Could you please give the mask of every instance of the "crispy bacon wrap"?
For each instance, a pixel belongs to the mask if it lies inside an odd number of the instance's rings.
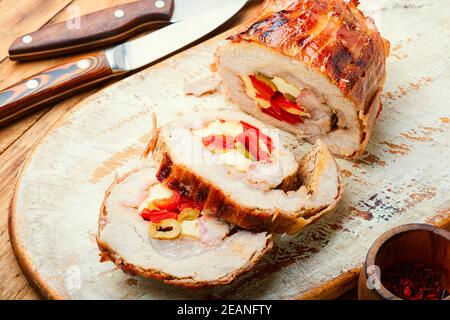
[[[326,143],[334,154],[348,158],[355,158],[362,154],[368,142],[376,120],[381,110],[381,95],[386,75],[386,60],[389,50],[389,43],[383,39],[377,30],[372,19],[364,15],[357,7],[358,1],[346,2],[342,0],[266,0],[259,11],[246,23],[239,27],[236,32],[228,38],[229,42],[218,49],[217,56],[217,68],[223,79],[226,91],[231,98],[246,112],[273,125],[280,127],[312,142],[319,138]],[[246,76],[258,75],[268,82],[273,80],[272,90],[292,94],[284,97],[300,108],[296,115],[286,114],[288,102],[280,103],[281,96],[275,94],[275,103],[267,92],[253,91]]]

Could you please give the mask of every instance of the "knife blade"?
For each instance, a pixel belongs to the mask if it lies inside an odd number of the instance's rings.
[[[25,61],[47,58],[115,45],[143,32],[172,23],[181,21],[191,16],[227,3],[227,0],[141,0],[109,8],[78,17],[75,11],[72,19],[45,27],[34,32],[21,36],[14,40],[9,49],[10,60]]]
[[[0,126],[30,112],[38,109],[48,103],[54,102],[111,77],[121,76],[125,73],[138,69],[158,60],[180,49],[210,33],[226,22],[246,5],[247,0],[233,0],[232,2],[198,14],[172,24],[145,36],[108,49],[92,53],[72,60],[23,80],[12,86],[0,92]]]
[[[185,46],[187,39],[198,39],[205,35],[208,31],[216,28],[228,20],[226,17],[232,17],[246,2],[246,0],[234,0],[232,4],[224,5],[216,9],[198,15],[191,19],[185,19],[180,22],[168,26],[152,35],[143,37],[106,50],[105,53],[109,63],[116,70],[130,71],[141,67],[149,63],[149,61],[154,61],[176,50]],[[142,50],[145,48],[158,48],[158,50]]]

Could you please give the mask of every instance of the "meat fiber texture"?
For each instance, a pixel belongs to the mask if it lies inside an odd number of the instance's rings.
[[[279,139],[279,131],[244,113],[221,110],[212,110],[185,115],[161,128],[156,148],[153,154],[155,162],[160,164],[158,179],[171,188],[198,201],[204,202],[205,206],[221,219],[249,230],[264,231],[293,234],[331,210],[335,208],[341,197],[343,190],[338,168],[334,158],[324,143],[318,140],[313,149],[300,160],[295,159],[291,150],[284,146],[287,144]],[[201,139],[193,133],[193,129],[200,128],[218,119],[229,121],[245,121],[273,139],[275,159],[269,164],[256,162],[249,170],[242,172],[211,158],[211,154],[205,150]]]
[[[158,182],[155,176],[157,171],[155,167],[145,167],[129,173],[120,178],[107,190],[100,214],[97,241],[101,253],[102,261],[112,261],[119,268],[128,274],[151,278],[159,279],[169,284],[192,288],[216,286],[229,283],[241,274],[250,270],[257,262],[272,246],[272,237],[265,232],[258,233],[242,230],[232,231],[231,226],[218,220],[212,216],[202,216],[201,227],[202,237],[197,239],[182,236],[173,240],[160,240],[149,237],[148,230],[149,222],[144,220],[140,215],[137,208],[144,201],[148,187]]]
[[[229,37],[229,42],[217,50],[217,66],[224,83],[225,91],[244,111],[270,124],[277,126],[311,142],[321,139],[330,149],[332,153],[345,158],[356,158],[363,153],[372,132],[376,120],[381,110],[381,95],[386,75],[386,60],[389,50],[389,43],[381,37],[371,18],[365,16],[357,7],[357,1],[344,2],[343,0],[266,0],[259,11],[250,20],[239,27],[235,34]],[[270,77],[279,76],[297,87],[313,93],[319,102],[309,99],[302,101],[302,97],[296,98],[312,115],[302,123],[293,125],[276,119],[262,112],[253,100],[246,95],[241,76],[260,73]],[[332,113],[339,118],[333,127],[331,119]]]

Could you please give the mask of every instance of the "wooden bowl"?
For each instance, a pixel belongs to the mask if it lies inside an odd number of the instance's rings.
[[[383,271],[397,264],[405,263],[424,262],[432,266],[438,267],[443,272],[441,282],[444,287],[450,288],[450,232],[431,225],[423,224],[405,224],[389,230],[380,236],[373,244],[369,250],[363,267],[360,273],[358,287],[358,298],[364,300],[402,300],[392,293],[383,286],[381,282]],[[449,296],[444,300],[450,300]]]

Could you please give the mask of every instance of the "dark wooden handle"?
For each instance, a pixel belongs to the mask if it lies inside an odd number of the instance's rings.
[[[174,9],[174,0],[142,0],[99,11],[63,22],[49,26],[35,32],[17,38],[12,44],[9,50],[10,59],[23,61],[37,59],[46,58],[109,46],[123,41],[146,30],[169,23]]]
[[[49,103],[54,102],[102,80],[110,77],[116,75],[109,64],[104,52],[97,52],[68,62],[54,68],[49,69],[24,80],[0,92],[0,126],[1,126],[21,116],[36,110],[44,106]]]

